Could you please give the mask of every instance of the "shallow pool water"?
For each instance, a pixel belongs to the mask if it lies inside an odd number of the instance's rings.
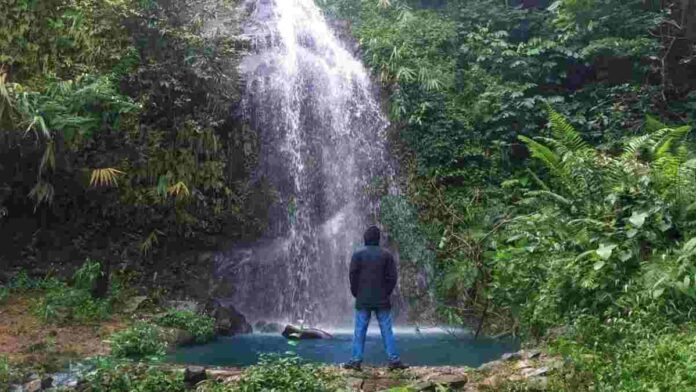
[[[245,366],[255,364],[261,353],[281,353],[292,352],[307,360],[324,363],[343,363],[350,359],[352,340],[352,335],[347,331],[334,332],[334,340],[309,340],[290,342],[278,334],[254,334],[220,338],[208,344],[181,348],[168,358],[172,362],[203,365],[226,366]],[[474,367],[498,358],[504,353],[516,350],[519,345],[516,341],[485,338],[474,339],[470,333],[460,331],[455,333],[443,331],[439,329],[419,333],[412,330],[396,330],[398,348],[403,359],[407,364],[425,366],[464,365]],[[386,357],[384,353],[379,332],[372,330],[368,335],[365,350],[365,364],[378,365],[386,363]]]

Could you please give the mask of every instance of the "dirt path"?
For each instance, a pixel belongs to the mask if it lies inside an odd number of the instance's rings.
[[[14,294],[5,302],[0,305],[0,354],[8,357],[11,363],[29,366],[38,370],[51,371],[56,371],[67,361],[97,355],[107,355],[109,351],[109,345],[105,340],[115,331],[125,328],[125,323],[119,320],[107,321],[92,325],[77,325],[57,326],[43,323],[30,312],[32,301],[37,297],[30,294]]]

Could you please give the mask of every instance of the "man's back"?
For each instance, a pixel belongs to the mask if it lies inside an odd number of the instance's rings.
[[[350,274],[351,290],[356,300],[355,308],[359,309],[387,309],[391,307],[389,298],[397,282],[397,272],[395,263],[391,254],[377,245],[370,244],[357,250],[353,255],[350,268]]]
[[[380,229],[373,225],[364,233],[365,246],[357,250],[352,257],[349,272],[351,291],[356,300],[355,325],[352,359],[343,366],[347,369],[360,370],[362,362],[367,331],[372,312],[376,313],[385,349],[389,357],[389,369],[403,369],[407,367],[400,361],[392,328],[391,306],[389,298],[397,283],[397,269],[392,255],[386,250],[379,247],[380,237]]]

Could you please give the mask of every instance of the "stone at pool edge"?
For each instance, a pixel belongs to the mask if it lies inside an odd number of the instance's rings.
[[[218,301],[214,300],[210,300],[206,305],[206,313],[213,317],[216,320],[215,324],[216,334],[224,336],[230,336],[240,334],[248,334],[254,332],[251,326],[247,321],[244,315],[239,312],[232,306],[222,304]]]
[[[438,387],[443,387],[456,390],[463,388],[468,382],[468,377],[465,375],[446,375],[437,376],[427,381],[418,383],[411,386],[412,389],[421,392],[434,392],[438,390]]]
[[[301,329],[301,328],[291,325],[286,325],[285,329],[283,330],[282,334],[286,339],[295,340],[325,339],[333,339],[332,335],[324,331],[314,328]]]
[[[266,333],[281,333],[283,330],[283,325],[273,322],[259,321],[254,324],[254,328],[253,328],[255,332]]]
[[[190,366],[185,368],[184,373],[184,382],[190,386],[194,386],[198,384],[198,383],[207,379],[207,375],[205,367],[197,366]]]

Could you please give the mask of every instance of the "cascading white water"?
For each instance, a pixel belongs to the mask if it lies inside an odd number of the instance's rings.
[[[243,102],[243,114],[259,135],[261,146],[257,179],[267,180],[276,191],[278,197],[269,214],[269,226],[264,238],[253,244],[238,247],[217,257],[219,272],[229,276],[235,287],[233,304],[250,319],[303,320],[314,324],[339,325],[350,320],[352,304],[348,281],[348,268],[351,252],[362,243],[362,234],[367,225],[376,223],[378,203],[368,192],[368,185],[378,179],[386,180],[393,175],[386,156],[385,131],[388,123],[381,113],[367,71],[334,35],[313,0],[249,0],[247,5],[253,9],[246,30],[252,41],[252,51],[241,63],[241,72],[246,82],[246,92]]]

